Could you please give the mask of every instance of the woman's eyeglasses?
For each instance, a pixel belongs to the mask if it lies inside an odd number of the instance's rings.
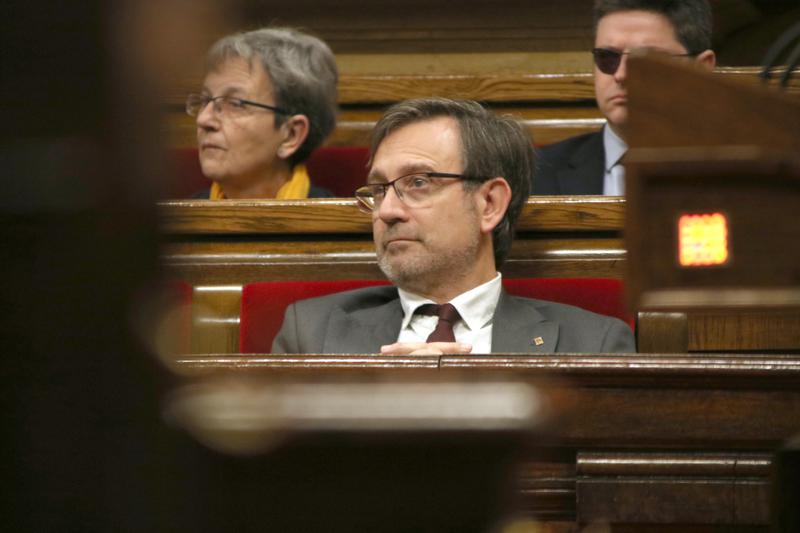
[[[255,107],[272,111],[276,113],[291,115],[292,113],[281,108],[271,105],[225,95],[213,97],[208,95],[191,93],[187,97],[185,107],[187,114],[194,117],[198,116],[209,103],[213,104],[214,111],[219,114],[236,117],[247,113],[247,106]]]

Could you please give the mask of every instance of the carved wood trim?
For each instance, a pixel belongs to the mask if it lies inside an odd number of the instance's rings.
[[[774,389],[800,385],[800,356],[790,355],[693,354],[684,356],[672,354],[573,354],[505,355],[386,357],[374,355],[294,355],[290,356],[246,354],[179,355],[174,362],[175,367],[187,375],[215,370],[250,371],[280,371],[284,369],[313,372],[340,369],[359,369],[367,371],[383,371],[387,369],[438,369],[449,371],[512,372],[516,376],[560,378],[574,385],[586,387],[605,387],[615,385],[670,388]]]
[[[579,452],[577,456],[576,498],[580,502],[577,519],[581,522],[606,521],[624,523],[765,524],[770,522],[769,491],[769,480],[772,463],[772,455],[763,453],[659,453]]]
[[[339,103],[344,106],[386,104],[413,98],[435,95],[497,103],[508,102],[594,102],[594,85],[592,72],[572,73],[557,72],[547,73],[514,72],[498,74],[389,74],[380,75],[342,74],[339,83]],[[715,72],[718,78],[755,86],[763,84],[758,76],[760,67],[719,67]],[[168,97],[168,104],[177,109],[182,109],[187,93],[197,91],[201,81],[186,79],[176,86]],[[788,89],[792,92],[800,92],[800,83],[795,82]]]

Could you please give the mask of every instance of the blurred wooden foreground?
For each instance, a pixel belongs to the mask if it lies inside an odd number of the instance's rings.
[[[538,434],[524,453],[516,475],[517,514],[563,525],[551,531],[575,531],[573,524],[609,523],[625,532],[658,525],[658,531],[743,531],[764,531],[770,521],[770,478],[774,451],[797,430],[800,411],[800,358],[796,355],[733,355],[587,354],[398,357],[362,356],[272,356],[220,355],[182,357],[173,362],[173,368],[184,377],[198,378],[211,375],[258,377],[286,382],[314,382],[321,379],[355,382],[367,378],[464,380],[497,378],[536,383],[546,399],[552,422],[536,428]]]

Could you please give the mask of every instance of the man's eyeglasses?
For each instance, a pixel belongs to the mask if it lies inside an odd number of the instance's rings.
[[[185,108],[187,113],[191,116],[198,116],[209,103],[213,104],[215,113],[234,117],[248,114],[247,106],[257,107],[270,110],[276,113],[291,115],[292,113],[279,107],[257,102],[229,96],[220,96],[212,97],[207,95],[192,93],[187,96]]]
[[[472,178],[459,174],[435,172],[417,172],[405,175],[385,183],[372,183],[361,187],[355,191],[355,196],[358,202],[359,209],[366,213],[371,213],[375,210],[380,208],[389,188],[393,187],[398,198],[407,206],[413,208],[427,207],[437,191],[441,189],[440,179],[454,179],[480,181],[480,178]]]
[[[620,66],[623,55],[631,55],[631,51],[625,52],[613,49],[605,48],[593,48],[592,53],[594,58],[594,62],[600,72],[609,75],[614,75]],[[689,53],[679,54],[673,54],[667,54],[674,57],[684,57],[691,56],[694,55]]]

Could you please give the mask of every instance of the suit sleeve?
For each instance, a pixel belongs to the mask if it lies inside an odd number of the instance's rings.
[[[617,319],[611,319],[609,328],[607,330],[601,346],[601,353],[636,353],[635,339],[633,333],[628,325]]]
[[[292,304],[287,307],[282,325],[272,344],[272,354],[293,354],[300,353],[299,349],[297,319],[296,305]]]

